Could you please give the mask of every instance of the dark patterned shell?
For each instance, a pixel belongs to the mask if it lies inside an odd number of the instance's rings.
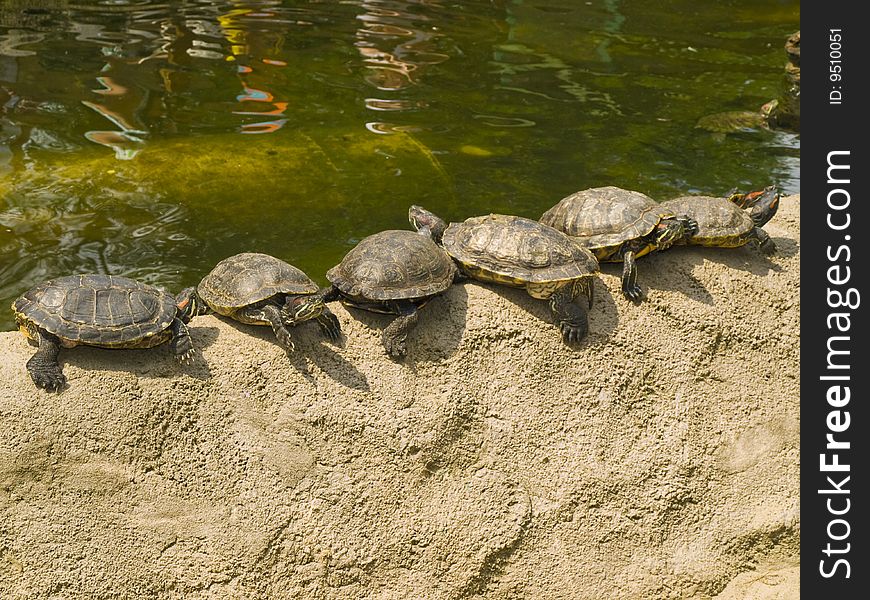
[[[202,279],[197,288],[198,295],[213,308],[237,309],[254,304],[278,294],[312,294],[318,291],[318,286],[301,270],[281,260],[266,254],[256,253],[241,253],[222,260]]]
[[[12,304],[18,318],[30,321],[65,341],[87,344],[123,347],[136,345],[137,342],[165,331],[176,317],[177,307],[173,296],[152,286],[125,277],[101,275],[72,275],[48,281],[29,290]]]
[[[515,216],[491,214],[468,219],[462,223],[451,223],[443,235],[443,244],[448,253],[461,264],[522,283],[540,283],[571,280],[589,275],[598,270],[598,261],[589,251],[563,233],[533,220]]]
[[[627,241],[640,238],[652,232],[662,218],[675,216],[649,197],[639,192],[631,191],[611,186],[582,190],[566,197],[544,214],[539,221],[571,236],[582,238],[583,245],[589,248],[598,248],[618,246]]]
[[[686,215],[698,222],[698,233],[692,238],[694,243],[700,243],[703,239],[718,240],[732,238],[740,238],[750,233],[755,227],[749,213],[725,198],[705,196],[686,196],[663,202],[663,206],[677,214]]]
[[[344,257],[340,264],[329,270],[326,278],[346,295],[377,301],[421,298],[443,292],[452,284],[457,268],[448,255],[429,237],[416,232],[401,230],[388,230],[364,238]]]

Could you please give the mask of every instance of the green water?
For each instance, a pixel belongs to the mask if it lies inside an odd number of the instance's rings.
[[[755,109],[782,92],[785,37],[799,29],[799,1],[699,2],[686,0],[334,1],[11,0],[0,3],[0,304],[7,306],[18,294],[44,279],[80,271],[128,275],[175,290],[196,283],[218,260],[239,251],[261,251],[285,258],[323,284],[325,271],[362,237],[386,228],[407,228],[407,206],[417,202],[453,220],[492,211],[536,217],[565,195],[591,186],[612,185],[639,190],[661,199],[688,192],[721,194],[733,187],[757,188],[774,183],[786,192],[799,192],[799,137],[782,131],[748,130],[721,136],[694,127],[700,117],[722,111]],[[13,328],[11,311],[2,310],[0,329]]]

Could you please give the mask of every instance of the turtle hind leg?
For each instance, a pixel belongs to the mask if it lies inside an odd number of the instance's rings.
[[[339,340],[341,336],[341,326],[337,317],[328,308],[324,307],[323,311],[316,318],[318,324],[326,337],[330,340],[334,342]]]
[[[561,332],[562,338],[565,343],[577,343],[585,337],[588,331],[588,317],[587,310],[575,301],[574,287],[569,285],[557,290],[550,298],[550,309],[553,315],[555,323]]]
[[[60,342],[57,337],[43,330],[38,330],[38,349],[26,364],[27,371],[36,386],[51,391],[58,391],[64,387],[66,380],[58,360]]]
[[[752,234],[753,238],[756,242],[760,251],[766,255],[770,255],[774,254],[776,250],[776,246],[769,234],[759,227],[755,227]]]
[[[188,328],[181,318],[176,318],[170,325],[172,332],[172,337],[170,341],[170,350],[179,362],[186,364],[189,363],[196,351]]]
[[[623,255],[622,292],[629,300],[636,301],[642,300],[643,292],[637,281],[637,267],[633,250],[628,250]]]
[[[388,354],[394,358],[403,358],[407,353],[407,338],[408,334],[416,325],[418,321],[417,307],[410,303],[400,307],[398,317],[383,330],[383,343]]]

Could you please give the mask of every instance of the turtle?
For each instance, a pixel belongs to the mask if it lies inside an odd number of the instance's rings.
[[[642,299],[643,293],[637,282],[637,268],[635,259],[654,251],[666,249],[677,240],[697,230],[697,225],[691,218],[666,209],[645,194],[612,186],[607,186],[579,191],[564,198],[542,215],[540,222],[569,235],[593,253],[600,262],[623,262],[622,287],[623,294],[630,300],[636,301]]]
[[[770,129],[771,120],[779,107],[779,100],[771,100],[761,106],[757,111],[727,111],[703,116],[697,121],[695,128],[710,132],[718,139],[724,138],[725,134]]]
[[[38,349],[25,366],[36,386],[52,391],[62,389],[67,382],[58,360],[59,349],[82,345],[109,348],[149,348],[168,341],[173,353],[179,361],[187,363],[196,351],[186,324],[195,316],[205,313],[206,309],[199,303],[193,288],[187,288],[175,296],[158,288],[126,277],[98,274],[76,274],[48,280],[27,291],[13,302],[12,307],[19,329]]]
[[[450,258],[435,242],[433,237],[441,234],[427,229],[419,232],[404,230],[385,230],[364,238],[344,256],[340,263],[329,270],[326,275],[332,286],[309,297],[301,305],[301,309],[306,309],[306,304],[339,300],[345,305],[372,312],[395,315],[395,319],[383,330],[382,341],[388,355],[395,359],[400,359],[407,355],[407,337],[418,321],[418,311],[432,298],[448,289],[459,276],[458,269]]]
[[[778,208],[780,195],[774,186],[761,191],[745,194],[732,193],[728,197],[696,196],[684,196],[663,202],[662,205],[673,211],[688,215],[698,223],[698,231],[675,242],[683,244],[732,248],[742,246],[751,241],[755,243],[764,254],[772,254],[776,247],[771,238],[761,227],[771,219]],[[744,204],[751,208],[750,212],[740,207]]]
[[[233,255],[220,261],[199,283],[196,290],[199,297],[212,311],[242,323],[271,326],[279,344],[289,353],[296,348],[287,328],[310,319],[315,319],[323,332],[333,342],[341,337],[341,328],[338,319],[323,302],[303,303],[302,300],[319,292],[321,288],[300,269],[276,257],[261,253],[246,252]]]
[[[593,298],[592,277],[599,267],[598,261],[592,253],[563,233],[531,219],[518,216],[494,214],[469,218],[463,222],[446,224],[442,219],[424,208],[414,205],[409,208],[409,222],[419,230],[443,231],[441,242],[443,249],[459,264],[462,274],[477,280],[525,289],[534,298],[549,301],[550,310],[565,343],[580,341],[588,331],[587,308],[575,301],[580,294],[586,294],[590,308]]]
[[[696,123],[695,127],[710,132],[713,138],[722,141],[728,133],[777,129],[783,129],[800,132],[800,30],[789,36],[785,44],[785,51],[789,62],[785,66],[785,74],[781,92],[778,98],[769,101],[753,111],[742,110],[721,112],[701,117]]]

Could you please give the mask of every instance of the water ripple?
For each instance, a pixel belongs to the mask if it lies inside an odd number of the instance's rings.
[[[493,127],[504,127],[508,128],[525,127],[532,127],[536,125],[536,122],[532,120],[516,117],[509,117],[494,115],[479,114],[472,117],[479,120],[484,124]]]

